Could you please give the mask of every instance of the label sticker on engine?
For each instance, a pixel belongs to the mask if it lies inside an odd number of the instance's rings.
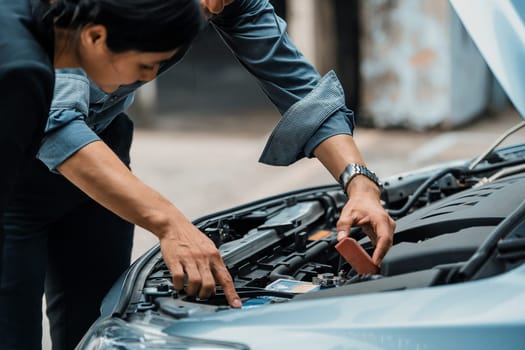
[[[267,290],[299,294],[317,291],[321,288],[319,287],[321,286],[310,283],[301,281],[290,280],[284,279],[279,279],[269,284],[265,289]]]
[[[322,239],[329,237],[332,233],[332,231],[326,230],[320,230],[308,237],[308,240],[313,241],[319,240]]]

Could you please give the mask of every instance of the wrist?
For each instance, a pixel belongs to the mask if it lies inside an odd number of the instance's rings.
[[[371,195],[375,197],[380,198],[381,194],[381,191],[377,184],[365,176],[361,175],[356,175],[348,184],[345,190],[345,192],[349,198],[351,197],[369,196]]]
[[[146,219],[147,223],[143,227],[152,233],[160,239],[166,239],[171,240],[179,238],[180,232],[184,232],[185,227],[191,224],[177,208],[169,204],[158,209],[148,215]]]

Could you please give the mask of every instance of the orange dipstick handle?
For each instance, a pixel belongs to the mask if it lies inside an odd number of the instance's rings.
[[[371,257],[367,253],[355,239],[349,237],[345,237],[338,242],[335,247],[341,255],[352,267],[358,274],[376,274],[379,272],[379,268],[373,263]]]

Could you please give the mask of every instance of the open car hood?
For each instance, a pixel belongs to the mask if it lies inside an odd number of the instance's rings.
[[[523,119],[525,115],[525,66],[525,3],[521,0],[485,0],[481,1],[465,0],[450,0],[452,5],[492,71]]]

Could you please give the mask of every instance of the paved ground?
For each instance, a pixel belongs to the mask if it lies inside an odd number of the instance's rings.
[[[136,130],[132,153],[132,169],[138,176],[172,201],[191,219],[220,210],[278,193],[303,187],[334,182],[326,170],[315,160],[303,160],[289,167],[271,167],[260,164],[256,161],[277,118],[275,113],[261,113],[244,116],[243,123],[232,117],[209,116],[200,120],[194,116],[190,118],[161,118],[155,130]],[[380,177],[402,172],[438,161],[475,156],[491,145],[501,133],[521,120],[512,109],[502,113],[486,117],[477,122],[460,129],[448,132],[431,131],[421,132],[393,130],[359,129],[354,136],[370,168],[376,171]],[[141,229],[137,229],[133,257],[138,257],[157,242],[155,237]],[[525,130],[509,139],[509,143],[524,139]],[[50,349],[49,337],[45,336],[42,348]],[[44,326],[47,333],[47,322]]]

